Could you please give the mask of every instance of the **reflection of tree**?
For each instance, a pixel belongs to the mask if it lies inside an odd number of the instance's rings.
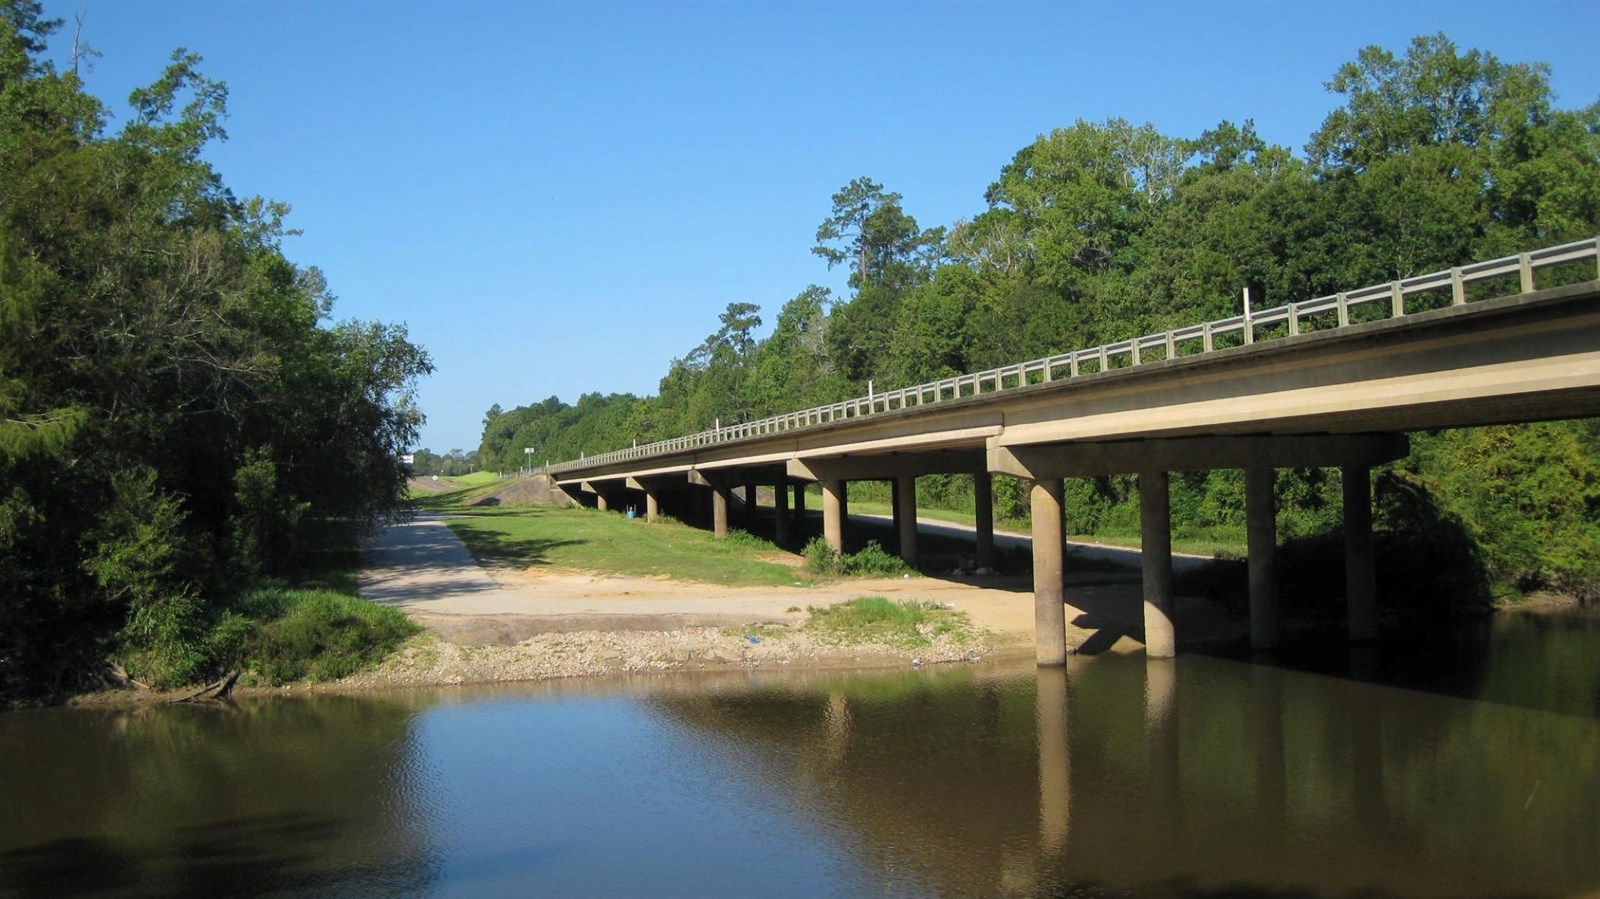
[[[0,808],[29,810],[26,815],[0,815],[0,886],[60,893],[103,891],[133,894],[247,895],[281,891],[331,890],[386,894],[423,890],[437,875],[423,840],[409,726],[412,710],[398,703],[346,697],[249,701],[235,708],[182,706],[120,711],[61,710],[0,719]]]

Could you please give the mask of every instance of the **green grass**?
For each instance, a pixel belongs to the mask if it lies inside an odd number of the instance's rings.
[[[497,482],[500,478],[498,472],[488,471],[480,471],[462,475],[447,477],[440,479],[464,487],[468,487]]]
[[[811,577],[794,567],[769,559],[778,550],[764,540],[745,535],[717,541],[709,532],[673,522],[659,521],[653,524],[595,510],[542,507],[472,507],[434,505],[457,516],[446,523],[479,560],[526,567],[537,566],[689,581],[732,586],[773,586],[809,582]]]
[[[929,645],[932,637],[947,634],[963,640],[972,636],[967,616],[934,603],[915,600],[894,601],[878,596],[859,598],[832,606],[809,608],[810,617],[803,628],[838,642],[850,644],[876,642],[907,648]]]

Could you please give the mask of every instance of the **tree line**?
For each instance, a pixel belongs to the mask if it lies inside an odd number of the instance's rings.
[[[249,584],[292,573],[321,545],[348,544],[350,531],[402,508],[406,483],[398,457],[415,439],[422,417],[412,400],[414,382],[433,367],[402,326],[331,318],[335,298],[318,269],[294,265],[281,249],[287,205],[235,195],[202,157],[206,145],[225,138],[226,86],[201,74],[198,56],[179,49],[155,83],[131,92],[131,114],[113,131],[110,111],[87,91],[77,66],[89,49],[78,44],[65,71],[46,59],[47,39],[62,23],[44,18],[36,0],[0,1],[0,700],[58,692],[93,683],[107,658],[162,669],[165,660],[201,658],[230,599]]]
[[[813,284],[781,305],[771,334],[757,340],[761,309],[749,301],[730,303],[706,341],[670,363],[655,396],[585,394],[572,406],[556,398],[487,414],[479,456],[483,467],[516,468],[530,445],[539,459],[560,460],[863,395],[869,383],[886,390],[1238,314],[1242,289],[1264,308],[1600,233],[1600,100],[1581,107],[1558,107],[1544,63],[1510,63],[1435,35],[1418,37],[1400,52],[1367,46],[1325,84],[1338,101],[1300,152],[1265,142],[1252,123],[1223,122],[1195,137],[1177,137],[1121,119],[1080,121],[1041,135],[1004,164],[972,217],[926,229],[906,210],[905,198],[870,178],[856,178],[835,194],[811,252],[850,271],[846,297]],[[1502,586],[1552,585],[1593,597],[1600,585],[1600,429],[1592,420],[1415,435],[1413,455],[1380,481],[1380,503],[1423,500],[1478,541]],[[1242,477],[1226,471],[1175,476],[1174,519],[1179,532],[1240,531],[1243,525]],[[1337,474],[1312,470],[1280,474],[1280,527],[1291,538],[1327,532],[1339,524]],[[1069,482],[1068,521],[1076,534],[1137,529],[1133,478],[1109,477]],[[918,491],[957,507],[971,498],[959,478],[927,478]],[[998,484],[1001,514],[1026,515],[1022,485]]]

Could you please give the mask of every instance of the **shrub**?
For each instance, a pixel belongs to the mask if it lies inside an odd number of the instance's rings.
[[[817,537],[808,542],[804,550],[805,566],[812,573],[825,576],[839,575],[843,570],[841,555],[830,547],[823,538]]]
[[[907,567],[901,559],[888,553],[875,540],[868,542],[864,548],[856,553],[844,556],[840,560],[844,573],[852,575],[887,575],[898,574],[906,571]]]
[[[346,677],[379,660],[421,628],[395,609],[329,591],[309,590],[261,589],[246,594],[234,605],[237,614],[254,622],[247,637],[237,643],[241,656],[239,663],[263,683],[271,685],[304,679],[322,681]]]

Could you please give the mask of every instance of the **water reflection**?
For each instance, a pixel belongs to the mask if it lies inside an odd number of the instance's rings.
[[[425,792],[409,735],[410,707],[386,701],[325,697],[225,705],[166,707],[127,711],[55,709],[0,716],[0,879],[0,892],[48,895],[91,893],[102,895],[241,895],[312,890],[358,882],[372,896],[423,889],[435,869],[416,828],[417,799]]]
[[[424,894],[915,896],[1277,895],[1562,896],[1600,889],[1600,630],[1581,619],[1571,628],[1510,618],[1497,630],[1453,644],[1491,651],[1454,680],[1390,646],[1362,658],[1329,657],[1339,676],[1225,659],[1074,658],[1066,670],[987,666],[873,675],[759,673],[300,699],[136,711],[54,710],[0,716],[0,895],[336,893],[358,895]],[[1484,699],[1445,694],[1466,684]]]
[[[855,860],[881,871],[883,892],[932,895],[1258,894],[1273,895],[1568,895],[1600,887],[1600,721],[1226,660],[1190,656],[1175,660],[1075,659],[1069,670],[1021,674],[1011,680],[974,671],[829,684],[826,708],[849,707],[848,754],[829,736],[827,778],[793,783],[809,810],[849,830]],[[806,691],[771,687],[708,699],[660,696],[649,704],[685,727],[752,748],[745,777],[766,782],[781,745],[805,757],[809,738],[828,729],[807,721]],[[1493,668],[1478,672],[1487,689],[1494,684]]]

